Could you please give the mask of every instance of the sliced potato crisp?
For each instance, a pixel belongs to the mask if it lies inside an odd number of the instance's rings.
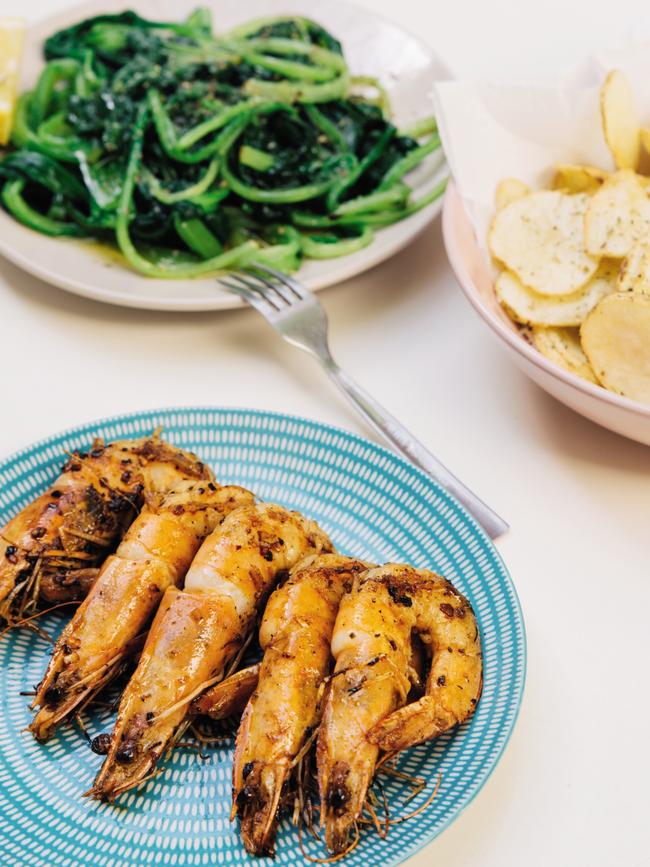
[[[579,326],[591,310],[601,299],[616,290],[615,273],[610,269],[601,269],[585,286],[576,292],[565,296],[545,296],[535,292],[524,285],[517,276],[507,271],[502,272],[496,281],[495,290],[498,299],[514,320],[523,324],[545,326]]]
[[[639,163],[641,143],[641,133],[638,113],[633,91],[627,79],[620,70],[612,70],[608,75],[601,91],[600,104],[604,137],[611,152],[616,166],[620,169],[636,169]]]
[[[616,69],[607,75],[600,98],[602,129],[617,169],[613,172],[595,166],[569,163],[556,164],[550,190],[531,191],[525,182],[508,177],[497,186],[495,214],[488,235],[488,248],[501,270],[495,284],[495,294],[502,307],[543,356],[561,368],[619,394],[650,404],[650,126],[641,129],[633,92],[623,73]]]
[[[582,348],[578,328],[544,327],[535,326],[532,330],[532,340],[534,345],[540,353],[559,366],[576,375],[598,385],[598,381]]]
[[[650,402],[650,296],[634,293],[615,293],[602,300],[592,311],[581,327],[581,339],[583,348],[596,375],[603,386],[617,393],[635,400]]]
[[[500,181],[495,192],[495,201],[496,209],[500,210],[512,202],[529,194],[531,191],[530,187],[522,181],[515,178],[509,178]]]
[[[567,195],[554,191],[540,191],[513,201],[496,214],[489,231],[488,244],[492,255],[518,276],[524,284],[540,294],[551,296],[571,294],[584,285],[595,273],[598,267],[599,258],[584,251],[584,217],[591,198],[585,194]]]
[[[610,176],[590,199],[584,222],[584,241],[586,249],[590,254],[621,258],[627,256],[635,242],[650,233],[650,203],[645,186],[636,174],[630,170],[622,170]]]
[[[617,281],[617,292],[637,292],[650,296],[650,238],[644,238],[634,244],[621,266]]]
[[[561,164],[556,166],[555,173],[552,184],[553,189],[568,193],[592,193],[599,189],[603,182],[610,174],[604,170],[589,165]]]

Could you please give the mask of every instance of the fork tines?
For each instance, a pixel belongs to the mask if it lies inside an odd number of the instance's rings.
[[[274,310],[278,311],[308,297],[309,293],[296,281],[281,272],[258,263],[252,263],[251,267],[238,272],[231,272],[227,278],[220,278],[219,283],[231,291],[239,295],[262,312],[270,312],[264,309],[264,301]]]

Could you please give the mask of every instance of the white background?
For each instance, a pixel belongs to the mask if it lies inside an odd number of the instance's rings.
[[[602,430],[553,401],[515,370],[462,296],[447,265],[438,222],[413,245],[384,266],[322,295],[331,318],[333,348],[341,363],[458,474],[512,523],[511,533],[497,544],[517,584],[527,621],[529,656],[527,689],[519,722],[503,760],[481,793],[452,827],[408,864],[455,867],[637,867],[650,864],[648,684],[650,593],[650,450]],[[113,309],[59,292],[0,260],[0,451],[3,455],[61,428],[109,414],[174,404],[222,404],[290,411],[368,434],[309,360],[280,341],[252,311],[187,316]],[[631,0],[435,1],[429,0],[365,0],[364,5],[395,19],[430,42],[459,76],[498,80],[552,78],[592,50],[619,44],[629,35],[650,34],[647,4]],[[64,7],[64,0],[4,0],[1,12],[38,18]]]

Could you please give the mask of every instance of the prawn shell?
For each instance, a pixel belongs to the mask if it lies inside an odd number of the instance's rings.
[[[225,661],[237,651],[243,640],[241,621],[231,600],[224,597],[215,598],[205,593],[190,593],[173,587],[167,590],[153,623],[142,653],[140,664],[125,693],[111,741],[111,747],[105,763],[96,780],[92,790],[94,796],[111,801],[124,790],[131,787],[134,775],[143,778],[153,769],[188,710],[188,704],[183,702],[189,684],[207,682],[222,670]]]
[[[350,835],[361,812],[379,755],[379,747],[366,738],[374,725],[403,704],[410,690],[411,635],[410,620],[404,607],[394,605],[387,586],[381,581],[372,580],[381,570],[375,569],[364,573],[356,582],[350,593],[343,597],[334,628],[331,648],[336,658],[336,667],[330,682],[317,744],[318,779],[321,802],[321,824],[324,828],[326,843],[331,852],[340,853],[347,848]]]
[[[476,619],[469,603],[446,579],[426,570],[418,570],[405,564],[388,564],[366,572],[342,601],[332,638],[332,651],[337,659],[318,740],[317,755],[322,818],[327,846],[336,855],[346,850],[350,835],[361,814],[380,750],[391,754],[434,737],[465,721],[473,712],[480,696],[482,680],[481,646]],[[410,680],[420,679],[414,670],[413,635],[425,645],[431,658],[424,696],[407,704]]]
[[[238,733],[233,768],[233,814],[240,817],[242,838],[248,851],[256,855],[273,853],[278,807],[294,763],[305,743],[320,721],[324,682],[330,671],[330,641],[340,600],[356,574],[365,570],[369,565],[334,553],[309,557],[293,569],[287,582],[273,592],[267,604],[260,629],[260,643],[264,651],[258,685],[245,710]]]
[[[248,504],[236,510],[204,541],[187,573],[184,591],[168,591],[153,625],[137,668],[122,697],[111,750],[91,792],[94,797],[108,800],[137,785],[155,766],[165,748],[173,743],[191,712],[190,704],[196,696],[223,675],[224,668],[249,635],[260,606],[278,578],[306,554],[331,546],[330,540],[313,522],[273,504]],[[120,744],[128,745],[129,763],[121,761],[124,750]],[[143,717],[149,725],[144,729]]]
[[[32,706],[41,707],[29,728],[38,740],[45,740],[60,722],[85,703],[122,668],[139,635],[144,633],[165,591],[181,581],[207,532],[238,506],[253,502],[253,494],[241,488],[208,486],[186,479],[157,506],[146,506],[130,528],[115,554],[106,561],[92,589],[56,642],[51,659]]]
[[[92,585],[92,573],[87,571],[99,566],[116,545],[141,508],[143,499],[154,501],[181,480],[189,478],[210,481],[213,477],[211,470],[193,454],[164,442],[156,435],[140,440],[124,440],[105,445],[101,439],[95,439],[89,453],[71,453],[54,485],[10,521],[0,532],[0,616],[12,625],[36,608],[39,598],[50,603],[81,600]]]
[[[377,724],[368,734],[368,738],[384,751],[394,753],[436,737],[469,719],[478,704],[482,689],[482,655],[478,625],[470,603],[449,581],[434,573],[400,565],[392,567],[393,577],[392,590],[413,599],[414,628],[428,647],[432,658],[427,678],[425,693],[418,701],[408,704]]]

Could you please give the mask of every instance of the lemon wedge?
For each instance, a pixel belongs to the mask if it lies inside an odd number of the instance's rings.
[[[17,18],[0,17],[0,146],[7,144],[10,137],[17,96],[18,78],[25,34],[25,22]]]

